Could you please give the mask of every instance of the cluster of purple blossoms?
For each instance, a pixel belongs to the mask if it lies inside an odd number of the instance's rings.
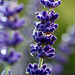
[[[20,34],[20,33],[16,31],[16,32],[13,33],[12,37],[10,37],[10,33],[7,31],[1,30],[0,33],[1,37],[0,38],[0,46],[16,46],[20,44],[23,40],[23,36],[21,35]]]
[[[38,32],[36,31],[32,36],[35,42],[36,42],[40,45],[44,44],[42,45],[49,45],[47,44],[51,45],[55,43],[53,42],[55,42],[57,38],[53,35],[46,36],[48,35],[44,36],[44,33],[42,32]]]
[[[75,25],[72,26],[67,29],[67,33],[64,33],[62,36],[62,41],[59,43],[58,48],[58,49],[55,56],[55,60],[57,64],[54,63],[53,65],[52,63],[53,67],[54,75],[61,75],[62,71],[63,73],[64,68],[64,64],[66,64],[69,60],[69,56],[73,54],[74,50],[75,42]],[[56,68],[56,70],[54,69]],[[67,38],[66,39],[66,37],[67,37]],[[59,59],[59,57],[60,57],[60,58]],[[58,66],[58,65],[59,65],[60,66]],[[56,67],[56,66],[57,66],[57,67]]]
[[[54,56],[54,52],[56,50],[52,47],[51,47],[48,45],[43,48],[41,48],[43,47],[39,45],[37,46],[32,45],[31,48],[31,52],[36,58],[36,56],[44,59],[48,58],[52,58]]]
[[[23,4],[17,5],[17,3],[15,2],[11,3],[13,2],[7,1],[3,1],[5,2],[1,5],[0,10],[0,17],[1,15],[0,22],[2,27],[3,25],[3,28],[7,28],[15,30],[20,28],[23,27],[25,21],[24,18],[19,19],[18,16],[18,14],[21,10],[22,12],[23,6]],[[14,3],[14,7],[13,5]],[[11,7],[12,7],[12,8],[11,9]]]
[[[4,49],[1,49],[0,52],[0,59],[5,62],[6,62],[10,65],[12,65],[18,61],[18,60],[21,56],[22,55],[18,52],[16,52],[13,48],[9,54],[8,55],[8,50]]]
[[[46,45],[50,45],[54,44],[54,43],[56,40],[57,39],[56,36],[52,35],[56,28],[58,28],[58,25],[53,22],[57,19],[58,19],[58,13],[56,14],[55,15],[54,11],[51,11],[50,15],[44,11],[43,12],[39,12],[36,14],[38,19],[40,22],[34,22],[35,29],[34,30],[32,36],[35,42],[37,42],[39,46],[40,45],[45,46]],[[31,53],[33,53],[33,51],[31,48]],[[34,50],[34,55],[36,53]],[[38,50],[37,49],[37,51],[38,51]]]
[[[17,13],[21,12],[24,7],[23,4],[19,4],[18,6],[17,1],[11,0],[13,1],[6,0],[8,1],[0,0],[0,60],[4,61],[5,62],[9,65],[12,65],[18,61],[21,56],[22,55],[18,52],[16,52],[14,48],[15,48],[15,46],[19,45],[23,40],[23,36],[19,33],[18,29],[22,28],[24,26],[25,20],[24,18],[19,19],[19,14]]]
[[[38,31],[41,31],[46,34],[51,34],[58,28],[58,24],[52,23],[55,22],[58,18],[59,17],[58,13],[54,13],[56,12],[52,10],[50,13],[46,12],[47,11],[39,12],[37,13],[36,16],[37,17],[39,21],[42,21],[40,22],[36,22],[35,20],[34,25],[36,27]]]
[[[50,0],[40,0],[41,4],[48,8],[52,8],[51,9],[55,8],[61,4],[61,1],[59,0],[60,1]]]
[[[34,75],[49,75],[53,72],[47,68],[47,69],[44,68],[43,70],[43,64],[42,66],[43,62],[43,59],[51,58],[54,57],[55,53],[54,54],[55,50],[53,47],[50,46],[56,41],[56,38],[57,40],[56,36],[52,35],[54,31],[58,28],[58,24],[54,23],[59,17],[58,13],[55,13],[55,12],[53,9],[49,14],[49,8],[52,9],[60,5],[61,1],[54,2],[56,1],[52,0],[40,0],[41,4],[42,4],[46,7],[48,8],[48,11],[37,12],[36,15],[36,16],[39,21],[40,22],[35,21],[34,24],[35,28],[33,32],[32,37],[37,44],[32,44],[30,47],[30,54],[36,58],[39,58],[39,64],[37,68],[36,69],[36,64],[29,64],[29,67],[25,70],[29,73],[27,74]],[[43,73],[40,72],[41,70],[42,72]]]
[[[43,64],[41,68],[41,70],[38,65],[39,64],[33,63],[35,64],[29,64],[27,68],[27,72],[31,75],[50,75],[51,73],[51,69],[47,67],[47,64]]]

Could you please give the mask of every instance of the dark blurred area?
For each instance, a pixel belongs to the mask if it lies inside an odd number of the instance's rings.
[[[39,11],[47,10],[47,8],[45,8],[40,4],[40,0],[18,0],[18,3],[24,3],[25,7],[24,10],[20,15],[25,17],[26,21],[24,28],[21,29],[21,33],[24,37],[24,42],[20,45],[16,47],[16,50],[21,52],[22,53],[22,57],[18,63],[17,63],[13,66],[12,67],[12,75],[26,75],[26,68],[29,62],[30,63],[38,63],[38,59],[33,58],[30,54],[30,44],[36,43],[32,40],[31,34],[32,35],[34,27],[33,22],[37,20],[35,16],[35,14],[38,10]],[[68,27],[75,23],[75,9],[74,11],[75,4],[75,0],[62,0],[62,2],[60,6],[55,9],[54,10],[59,13],[59,18],[56,22],[55,20],[55,23],[58,23],[59,27],[58,28],[54,33],[55,36],[57,36],[57,40],[53,46],[56,50],[57,46],[61,40],[61,35],[64,33],[66,33],[67,26]],[[75,59],[74,61],[75,55],[75,50],[73,54],[69,56],[69,60],[67,64],[63,65],[64,69],[64,71],[59,75],[75,75]],[[52,60],[46,60],[43,62],[47,63],[47,62],[49,63],[55,59],[50,59]],[[3,65],[1,63],[0,67],[0,71],[1,73],[3,69]]]

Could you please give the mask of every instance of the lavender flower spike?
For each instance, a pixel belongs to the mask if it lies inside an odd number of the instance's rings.
[[[25,22],[25,19],[23,18],[20,19],[19,14],[22,10],[24,7],[24,6],[25,5],[21,4],[18,5],[16,0],[0,0],[0,60],[1,60],[6,63],[4,63],[5,69],[4,67],[5,71],[5,73],[3,70],[2,75],[11,75],[11,70],[9,70],[11,66],[17,62],[21,56],[21,53],[17,52],[16,52],[14,48],[16,48],[13,46],[16,46],[20,44],[23,40],[23,36],[18,33],[20,32],[17,32],[17,30],[23,27]]]
[[[30,48],[32,57],[33,55],[35,58],[39,58],[39,65],[35,64],[31,65],[33,64],[29,64],[29,67],[28,65],[27,70],[28,74],[33,75],[50,75],[51,74],[51,70],[48,68],[46,68],[46,65],[43,65],[43,59],[50,58],[54,57],[55,53],[54,54],[55,50],[53,47],[50,46],[55,42],[57,38],[53,35],[52,35],[54,31],[58,28],[58,24],[53,23],[59,18],[59,14],[52,10],[49,14],[49,8],[53,9],[54,8],[55,8],[60,5],[61,1],[47,0],[40,0],[41,4],[48,8],[48,11],[37,12],[36,15],[36,16],[39,21],[40,22],[35,21],[34,24],[35,29],[34,30],[32,36],[33,40],[38,44],[31,45]]]

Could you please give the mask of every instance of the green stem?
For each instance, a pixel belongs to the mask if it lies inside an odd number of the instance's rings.
[[[39,58],[39,68],[41,69],[43,63],[43,59],[41,58]]]
[[[4,75],[9,75],[10,65],[6,64],[4,66],[4,71],[5,69]]]

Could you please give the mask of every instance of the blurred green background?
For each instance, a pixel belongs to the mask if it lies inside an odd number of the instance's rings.
[[[24,11],[19,15],[23,16],[23,14],[26,19],[26,23],[25,26],[21,31],[21,32],[23,35],[25,39],[23,43],[15,49],[19,51],[23,54],[23,55],[20,61],[12,67],[13,73],[12,75],[26,75],[25,72],[26,70],[25,69],[30,61],[32,64],[33,62],[37,62],[37,60],[36,60],[32,57],[31,57],[29,53],[30,49],[29,47],[32,42],[33,44],[33,41],[31,37],[32,32],[34,28],[33,23],[33,21],[37,20],[35,17],[35,12],[45,10],[47,10],[47,8],[43,8],[43,6],[41,5],[39,0],[18,0],[19,3],[24,3],[25,6]],[[54,46],[56,49],[57,43],[58,45],[61,40],[61,35],[64,33],[66,33],[66,30],[68,26],[70,26],[75,23],[75,0],[62,0],[62,2],[60,6],[55,9],[54,10],[59,13],[59,19],[55,22],[59,24],[59,25],[58,29],[54,32],[54,36],[55,35],[57,36],[57,40],[53,46]],[[63,73],[61,74],[64,75],[75,75],[75,53],[74,51],[73,55],[70,56],[70,60],[65,66],[64,64],[65,69]],[[3,69],[3,65],[0,65],[0,73]],[[34,6],[35,4],[36,2],[36,6]]]

